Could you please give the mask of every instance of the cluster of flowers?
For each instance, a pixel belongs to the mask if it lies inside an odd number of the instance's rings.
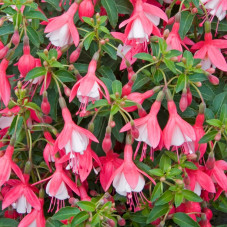
[[[150,146],[150,157],[153,161],[155,150],[170,149],[174,152],[185,154],[189,160],[197,166],[196,170],[186,169],[183,177],[185,188],[193,191],[206,201],[210,200],[210,192],[215,194],[214,200],[218,199],[222,192],[227,192],[227,177],[224,171],[227,170],[227,163],[223,160],[215,160],[214,153],[210,152],[205,162],[204,155],[207,149],[207,143],[199,144],[200,139],[205,135],[203,125],[205,118],[204,113],[205,103],[201,102],[198,116],[193,127],[181,118],[177,111],[177,107],[167,86],[158,86],[144,93],[132,92],[132,87],[135,80],[135,73],[132,66],[136,61],[135,54],[143,52],[148,53],[148,45],[153,34],[166,40],[168,50],[177,50],[182,52],[184,48],[195,52],[194,58],[202,59],[201,68],[207,72],[208,78],[212,84],[217,85],[220,80],[213,74],[216,68],[227,72],[227,63],[220,49],[227,48],[227,39],[213,39],[209,21],[205,21],[205,32],[204,41],[194,42],[187,37],[182,40],[179,34],[180,24],[180,13],[169,19],[158,2],[146,0],[130,0],[133,6],[133,11],[129,19],[125,20],[120,24],[119,28],[125,27],[124,33],[116,32],[110,32],[114,38],[121,40],[122,44],[118,46],[118,54],[122,59],[120,70],[128,70],[128,81],[122,90],[122,96],[137,104],[122,109],[127,113],[138,110],[139,118],[128,122],[124,127],[120,129],[119,133],[127,132],[126,141],[124,148],[124,159],[120,159],[118,154],[114,152],[111,139],[111,130],[115,125],[114,121],[109,121],[103,141],[98,141],[92,132],[79,126],[74,121],[60,90],[59,102],[64,122],[64,127],[60,133],[54,131],[55,140],[46,128],[43,133],[47,143],[43,151],[43,157],[52,175],[32,184],[29,183],[32,164],[31,153],[23,171],[13,160],[14,150],[17,139],[16,133],[19,119],[23,112],[22,105],[30,113],[25,120],[29,134],[33,129],[35,123],[49,124],[53,121],[49,115],[51,106],[48,100],[47,91],[53,78],[50,70],[44,75],[28,81],[23,81],[32,69],[43,66],[41,60],[32,56],[30,52],[29,38],[25,32],[23,40],[23,54],[16,65],[20,73],[19,81],[15,91],[16,97],[24,97],[23,93],[30,89],[31,95],[29,99],[22,99],[21,105],[9,106],[16,103],[11,97],[11,86],[6,71],[13,55],[20,42],[20,35],[17,27],[7,46],[0,42],[0,98],[6,108],[1,109],[0,127],[1,147],[7,146],[0,158],[0,183],[2,198],[2,209],[12,207],[17,213],[8,211],[7,217],[16,217],[16,213],[27,214],[20,222],[19,227],[32,226],[45,227],[45,219],[43,210],[44,198],[44,184],[46,193],[51,199],[49,211],[57,207],[57,211],[64,206],[65,200],[73,196],[72,191],[82,200],[90,201],[86,180],[93,168],[98,175],[102,188],[106,192],[112,184],[117,193],[127,197],[128,204],[133,211],[139,209],[141,200],[150,203],[142,192],[145,186],[144,176],[155,185],[155,180],[135,165],[133,161],[133,150],[132,145],[135,141],[139,142],[134,154],[134,160],[142,144],[141,162],[146,158],[146,151]],[[77,11],[82,22],[84,17],[92,17],[95,12],[94,8],[98,1],[84,0],[72,3],[67,11],[60,16],[48,19],[48,22],[41,22],[45,27],[45,33],[51,44],[46,48],[54,47],[58,52],[57,60],[61,57],[66,46],[75,45],[76,49],[70,56],[70,63],[76,62],[80,55],[83,46],[74,22],[74,16]],[[87,110],[87,105],[103,98],[109,103],[113,101],[104,82],[95,75],[100,55],[99,49],[90,61],[86,76],[77,75],[77,81],[71,90],[63,83],[65,96],[69,97],[69,103],[77,98],[80,103],[80,107],[77,113],[81,118],[90,114]],[[206,9],[211,21],[216,16],[221,22],[226,16],[227,0],[202,0],[201,5]],[[184,202],[180,207],[172,209],[170,213],[178,212],[195,213],[190,215],[195,221],[201,210],[200,204],[195,202]],[[164,97],[167,101],[169,118],[165,128],[161,129],[157,117]],[[40,94],[43,98],[41,105],[42,116],[30,105],[25,106],[27,102],[31,102],[36,90],[41,85]],[[182,94],[180,102],[180,110],[185,111],[192,101],[192,96],[189,86]],[[142,108],[142,103],[158,91],[159,92],[148,113]],[[99,157],[92,148],[92,142],[101,143],[105,156]],[[203,212],[207,214],[205,220],[200,220],[200,226],[211,226],[209,221],[212,217],[211,211],[207,208]],[[9,132],[12,121],[16,121],[14,133]],[[165,26],[173,24],[172,31],[164,30]],[[55,169],[53,173],[49,162],[55,162]],[[13,175],[12,170],[18,179],[9,179]],[[162,29],[158,28],[161,19],[163,23]],[[174,1],[164,0],[167,5]],[[181,8],[183,1],[177,1]],[[197,7],[191,10],[196,13]],[[180,61],[181,55],[175,61]],[[40,191],[36,188],[40,184]],[[101,12],[105,14],[104,7]],[[159,225],[155,221],[153,225]],[[23,6],[20,10],[24,10]]]

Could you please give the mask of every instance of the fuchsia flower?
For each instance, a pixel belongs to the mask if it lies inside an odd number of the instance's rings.
[[[214,16],[218,16],[217,17],[219,21],[223,20],[226,16],[227,5],[227,1],[225,0],[201,0],[204,4],[205,2],[205,8],[209,10],[209,14],[213,15],[212,16],[211,20],[212,20]]]
[[[24,52],[23,56],[21,56],[18,62],[18,69],[22,76],[23,77],[25,77],[29,71],[33,69],[36,65],[36,61],[34,57],[30,54],[30,51],[29,40],[27,36],[24,36],[24,39],[23,54]]]
[[[79,14],[80,19],[83,23],[83,18],[81,17],[93,17],[94,13],[94,6],[92,2],[92,0],[84,0],[80,3],[78,12]]]
[[[210,31],[209,33],[205,33],[205,41],[201,41],[192,46],[192,50],[197,50],[194,56],[195,58],[199,58],[202,59],[201,65],[202,63],[202,69],[206,70],[210,68],[211,68],[211,66],[219,68],[220,70],[227,71],[227,64],[224,57],[221,52],[221,49],[226,48],[227,48],[227,40],[217,39],[212,40],[212,35]]]
[[[0,159],[0,187],[7,181],[9,180],[11,173],[11,171],[12,169],[19,178],[23,178],[22,172],[21,171],[19,167],[13,162],[12,157],[14,150],[14,146],[10,145],[9,144],[4,155]]]
[[[32,207],[37,210],[40,210],[41,208],[39,200],[34,192],[35,191],[37,191],[37,189],[29,184],[29,178],[30,176],[26,174],[23,174],[20,180],[10,180],[6,183],[13,187],[12,189],[8,191],[4,197],[2,205],[2,209],[4,209],[10,205],[12,205],[14,209],[16,209],[18,213],[30,213]]]
[[[8,79],[6,74],[6,70],[8,66],[9,62],[7,59],[3,59],[0,64],[0,100],[2,100],[5,106],[9,106],[8,105],[10,99],[11,93],[11,86]]]
[[[19,227],[45,227],[46,222],[45,219],[43,211],[44,199],[39,198],[41,199],[39,199],[41,205],[41,209],[39,210],[34,209],[21,220],[18,226]]]
[[[80,179],[82,182],[86,180],[92,169],[93,165],[92,159],[94,159],[100,167],[101,165],[99,158],[96,153],[92,150],[91,146],[91,142],[89,142],[89,144],[87,147],[87,148],[83,154],[78,153],[74,153],[73,156],[70,161],[68,167],[67,165],[66,169],[72,169],[74,173],[78,174],[80,177]]]
[[[93,102],[100,99],[102,93],[101,87],[104,89],[105,93],[105,97],[109,102],[110,100],[109,94],[108,90],[103,82],[96,77],[95,73],[97,66],[97,55],[95,54],[88,67],[88,71],[86,75],[81,79],[73,86],[69,100],[71,102],[77,94],[77,97],[81,103],[80,110],[79,108],[78,114],[81,109],[82,114],[86,114],[86,107],[88,103],[92,101]]]
[[[190,190],[194,191],[196,194],[200,196],[201,194],[201,190],[203,189],[211,193],[215,193],[216,192],[215,187],[212,180],[209,175],[205,173],[204,168],[204,167],[197,164],[197,170],[187,169],[186,170],[187,173],[190,180]]]
[[[101,157],[99,158],[101,163],[102,163],[102,167],[100,171],[100,180],[102,187],[106,192],[107,189],[107,185],[108,187],[109,180],[114,173],[116,169],[118,169],[121,165],[123,161],[123,160],[118,158],[119,156],[119,154],[113,153],[112,149],[111,151],[107,152],[106,156]]]
[[[141,192],[144,188],[145,182],[143,175],[144,175],[148,178],[155,184],[156,184],[154,180],[147,174],[139,169],[137,167],[133,162],[132,159],[132,155],[133,153],[131,144],[127,144],[125,145],[124,154],[124,161],[121,165],[114,173],[111,177],[108,184],[107,185],[106,190],[108,189],[112,182],[113,180],[113,186],[119,194],[124,196],[128,195],[127,196],[128,201],[129,199],[130,207],[134,206],[134,204],[132,196],[132,192],[136,192],[141,194],[141,197],[145,198]]]
[[[73,122],[70,111],[65,106],[62,110],[62,113],[65,123],[64,127],[62,131],[57,138],[54,146],[54,150],[55,154],[60,148],[60,150],[64,148],[65,148],[66,155],[70,153],[73,156],[74,153],[78,153],[83,154],[86,150],[89,143],[89,139],[95,142],[99,142],[95,136],[89,131],[83,128],[78,126]]]
[[[161,106],[161,102],[159,101],[155,101],[152,105],[150,112],[148,115],[142,118],[134,120],[134,124],[136,128],[139,132],[139,137],[134,139],[138,141],[139,141],[135,154],[136,155],[139,149],[141,142],[143,142],[143,148],[141,157],[142,161],[144,157],[146,153],[147,145],[150,146],[151,150],[151,157],[153,157],[153,149],[155,149],[159,144],[161,139],[162,133],[162,132],[157,119],[157,115],[159,111]],[[119,131],[122,132],[127,131],[131,129],[131,123],[129,122]]]
[[[53,45],[60,47],[62,47],[66,45],[70,45],[74,43],[76,47],[79,43],[79,35],[76,27],[74,24],[74,16],[78,8],[78,4],[77,3],[73,3],[70,7],[67,12],[60,16],[56,17],[50,19],[48,24],[45,29],[44,33],[48,33],[46,37],[48,37]]]
[[[176,105],[175,104],[173,100],[169,100],[168,103],[169,118],[166,126],[165,127],[163,131],[163,135],[164,143],[167,149],[169,149],[171,145],[172,146],[180,146],[186,143],[186,145],[190,146],[189,142],[192,142],[196,140],[196,136],[193,127],[188,123],[181,118],[177,113]]]
[[[149,40],[148,39],[148,38],[152,32],[155,35],[159,36],[161,35],[159,30],[157,27],[160,21],[160,18],[167,22],[168,20],[167,16],[166,15],[161,9],[157,7],[144,2],[141,0],[137,0],[134,4],[134,9],[132,14],[130,18],[122,22],[119,26],[120,29],[126,25],[125,34],[128,40],[134,39],[142,43]]]

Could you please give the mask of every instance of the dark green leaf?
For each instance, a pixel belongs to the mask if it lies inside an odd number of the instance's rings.
[[[175,213],[173,216],[173,221],[178,225],[181,227],[199,227],[199,224],[196,222],[186,214],[184,213],[178,212],[180,213]]]
[[[122,14],[131,14],[133,9],[132,5],[129,0],[115,0],[118,12]]]
[[[86,35],[86,39],[84,40],[84,44],[85,50],[88,50],[93,39],[95,35],[95,32],[91,32],[87,34]]]
[[[180,206],[183,201],[184,195],[181,193],[178,192],[175,194],[174,201],[176,207]]]
[[[176,74],[177,73],[176,68],[176,67],[173,61],[170,60],[165,58],[164,61],[164,62],[168,69],[169,69],[174,73]]]
[[[181,91],[181,89],[182,91],[185,86],[185,84],[186,76],[183,74],[181,74],[178,78],[176,89],[176,91],[177,93]]]
[[[187,199],[189,201],[198,202],[202,202],[203,201],[197,194],[192,191],[184,189],[183,192],[183,194],[186,200]]]
[[[164,171],[162,172],[166,172],[169,168],[170,166],[171,168],[171,160],[167,155],[163,154],[160,160],[159,167],[160,165],[160,168]]]
[[[183,165],[185,168],[192,169],[194,170],[199,169],[197,167],[193,162],[185,161]]]
[[[118,12],[115,0],[101,0],[102,5],[106,10],[110,23],[113,26],[111,27],[115,27],[117,25],[118,19]]]
[[[210,125],[215,126],[220,128],[222,126],[222,122],[218,119],[212,119],[205,121]]]
[[[32,11],[28,11],[25,15],[26,18],[31,19],[39,19],[44,21],[48,21],[48,20],[44,14],[39,11],[31,10]]]
[[[149,174],[151,174],[157,176],[163,176],[164,174],[162,170],[163,169],[151,169],[150,171],[149,169]]]
[[[77,224],[83,223],[89,218],[89,214],[87,212],[83,211],[79,213],[73,218],[71,225],[74,226],[79,225]]]
[[[226,120],[227,122],[227,104],[224,104],[221,109],[220,118],[220,120],[224,123]]]
[[[114,82],[113,80],[112,87],[113,94],[117,93],[115,92],[118,92],[120,97],[121,97],[122,91],[122,84],[119,80],[115,80]]]
[[[165,154],[170,157],[173,161],[178,162],[178,159],[176,154],[170,151],[165,151]]]
[[[224,93],[221,93],[215,96],[213,100],[213,109],[215,114],[219,114],[221,110],[221,108],[224,103],[226,104],[227,102],[227,92],[222,92]]]
[[[62,208],[56,213],[52,216],[52,219],[55,220],[64,220],[69,219],[69,218],[74,216],[80,212],[80,210],[78,208],[74,207],[64,207]]]
[[[8,24],[6,25],[5,25],[1,27],[0,28],[0,36],[2,36],[14,33],[14,26],[12,24]]]
[[[59,6],[59,1],[55,0],[46,0],[46,2],[47,2],[53,6],[56,10],[61,11],[61,8]]]
[[[95,211],[95,204],[89,201],[80,201],[76,203],[78,204],[77,205],[82,209],[86,211],[92,212]]]
[[[168,212],[169,208],[169,204],[164,204],[166,205],[154,206],[154,207],[149,214],[147,220],[147,224],[148,224],[154,221],[158,218],[164,215]]]
[[[3,227],[17,227],[19,223],[15,220],[14,219],[6,218],[0,218],[0,226]]]
[[[56,71],[55,74],[62,82],[75,82],[76,80],[75,76],[68,71],[66,70],[61,69],[61,70]]]
[[[148,61],[153,62],[153,59],[151,55],[147,53],[139,53],[135,55],[134,54],[134,58],[140,59]]]
[[[200,142],[200,144],[209,142],[209,141],[213,140],[217,133],[217,131],[211,131],[207,133],[200,139],[199,144]]]
[[[61,227],[62,225],[62,223],[61,222],[57,220],[53,220],[52,218],[48,218],[46,222],[46,226],[44,227]]]
[[[155,186],[152,192],[151,198],[151,202],[154,202],[159,196],[160,198],[161,193],[162,195],[163,189],[162,182],[158,182]]]
[[[187,11],[183,11],[182,13],[181,11],[181,15],[180,26],[179,33],[182,39],[184,39],[185,36],[189,30],[191,26],[195,15],[191,14],[191,12]]]
[[[168,203],[172,200],[173,200],[174,197],[172,192],[168,190],[165,192],[164,193],[156,202],[155,205],[160,206],[158,205],[162,205]]]
[[[42,112],[41,109],[36,103],[32,102],[28,102],[25,106],[30,109],[32,109],[36,111]]]
[[[30,71],[27,73],[25,80],[26,81],[33,79],[40,76],[44,76],[46,73],[46,69],[43,67],[38,67],[34,68]]]
[[[108,43],[104,45],[102,45],[102,49],[114,60],[117,60],[117,54],[115,49],[109,45],[108,44]]]

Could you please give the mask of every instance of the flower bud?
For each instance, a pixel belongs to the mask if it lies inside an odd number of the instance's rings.
[[[221,132],[219,131],[216,135],[214,139],[216,140],[214,141],[220,141],[221,137]]]
[[[129,82],[123,86],[122,91],[122,97],[129,95],[131,93],[132,87],[134,83],[135,82],[131,80],[133,79],[129,80]]]
[[[20,40],[20,36],[18,30],[19,29],[15,29],[14,33],[12,37],[12,43],[16,46],[19,44]]]
[[[209,74],[214,74],[215,73],[215,69],[214,68],[210,68],[206,70]]]
[[[102,148],[104,151],[106,153],[110,151],[112,147],[111,134],[112,133],[106,133],[102,143]]]
[[[183,93],[182,93],[179,105],[181,111],[184,112],[187,108],[188,104],[187,97],[187,90],[185,87],[183,90]]]
[[[81,17],[93,17],[94,13],[94,6],[92,2],[92,0],[83,0],[80,4],[79,6],[78,13],[81,21],[84,22],[83,18]]]
[[[70,63],[73,63],[77,61],[80,55],[83,45],[83,43],[81,42],[76,49],[76,50],[71,53],[70,58]]]
[[[135,126],[133,121],[133,125],[131,127],[131,133],[133,138],[137,139],[139,136],[139,131]]]
[[[206,167],[210,170],[214,168],[215,162],[214,153],[212,152],[210,152],[206,163]]]
[[[63,86],[64,88],[64,92],[67,97],[69,97],[71,93],[71,89],[69,88],[65,85]]]
[[[165,29],[163,34],[163,38],[166,40],[168,38],[169,34],[169,29]]]
[[[198,13],[198,10],[195,6],[191,11],[192,14],[194,14]]]
[[[216,85],[220,84],[219,83],[219,80],[216,76],[212,75],[209,75],[208,78],[211,84]]]
[[[3,59],[7,54],[9,49],[9,45],[7,45],[1,49],[0,52],[0,59]]]
[[[124,218],[120,218],[118,221],[118,225],[121,226],[125,226],[126,224],[126,222]]]
[[[187,87],[187,98],[188,106],[190,106],[192,102],[192,94],[190,90],[190,87]]]
[[[43,99],[41,105],[42,112],[46,115],[48,115],[50,111],[51,107],[50,106],[49,100],[48,102],[47,92],[44,92],[43,95]]]
[[[139,106],[138,109],[138,113],[141,118],[146,116],[147,114],[147,113],[144,108],[140,105],[137,106]]]

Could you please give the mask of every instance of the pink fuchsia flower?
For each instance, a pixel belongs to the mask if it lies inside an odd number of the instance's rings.
[[[168,149],[172,146],[176,146],[177,147],[182,145],[186,143],[192,142],[196,140],[196,136],[193,128],[190,124],[185,121],[178,115],[176,106],[173,100],[169,100],[167,106],[168,104],[169,118],[167,124],[164,129],[163,132],[163,137],[164,143],[167,149]]]
[[[69,165],[65,168],[68,169],[72,169],[74,173],[78,174],[80,177],[81,182],[84,182],[87,178],[91,171],[93,166],[93,162],[92,160],[93,158],[100,167],[101,165],[99,158],[96,153],[92,150],[91,145],[91,140],[88,145],[87,148],[83,154],[77,153],[73,153],[75,154],[71,155]]]
[[[157,115],[160,109],[161,105],[161,101],[155,101],[152,105],[150,112],[147,116],[134,120],[134,124],[136,128],[139,132],[139,137],[134,139],[138,141],[139,141],[135,154],[136,155],[139,149],[141,142],[143,142],[143,146],[141,158],[142,161],[145,156],[148,145],[149,146],[151,150],[151,157],[153,157],[153,151],[159,144],[161,139],[162,133],[162,132],[157,119]],[[130,130],[132,126],[130,122],[129,121],[120,131],[120,132],[124,132]]]
[[[84,0],[80,3],[78,12],[79,14],[80,19],[83,23],[83,17],[93,17],[94,13],[94,6],[92,0]]]
[[[133,162],[132,159],[132,155],[133,153],[131,144],[127,144],[125,145],[124,154],[124,161],[121,165],[114,173],[111,177],[108,184],[107,185],[106,190],[108,189],[112,182],[113,180],[113,186],[120,195],[127,196],[128,202],[129,200],[130,207],[134,206],[133,198],[132,197],[132,193],[140,193],[142,198],[142,195],[144,199],[145,198],[142,194],[142,190],[143,190],[145,184],[145,180],[143,176],[144,175],[149,179],[155,184],[156,184],[154,180],[147,174],[139,169],[137,167]]]
[[[81,103],[79,111],[78,110],[77,115],[81,109],[82,114],[86,114],[86,107],[89,102],[93,102],[100,99],[102,94],[104,95],[101,89],[101,87],[104,89],[105,93],[105,97],[109,102],[110,100],[109,94],[108,90],[103,82],[96,77],[95,73],[97,66],[98,53],[96,53],[90,63],[89,62],[88,70],[87,74],[74,85],[71,91],[71,94],[69,99],[70,103],[74,98],[76,95],[77,97]]]
[[[194,191],[196,194],[200,196],[201,195],[201,191],[202,189],[207,191],[211,193],[215,193],[216,192],[214,184],[211,178],[208,174],[205,173],[205,171],[204,167],[197,164],[197,170],[187,169],[186,170],[187,173],[190,181],[189,186],[190,186],[190,190]]]
[[[85,183],[81,183],[80,187],[79,185],[78,188],[80,193],[80,197],[81,201],[91,201],[91,198],[88,196],[86,188],[84,184]]]
[[[29,40],[27,36],[24,36],[24,39],[23,54],[24,52],[23,56],[21,56],[18,62],[18,69],[21,74],[22,77],[25,77],[29,71],[33,69],[36,65],[36,61],[34,57],[30,54],[30,51]]]
[[[111,151],[107,152],[106,156],[101,157],[99,158],[101,163],[102,163],[102,167],[100,171],[100,180],[102,187],[105,191],[109,188],[107,188],[109,181],[109,180],[113,174],[114,174],[115,170],[119,168],[123,162],[123,160],[118,158],[119,156],[119,154],[113,153],[112,149]]]
[[[14,146],[10,145],[9,144],[4,155],[0,159],[0,187],[7,181],[9,180],[11,173],[11,171],[12,169],[19,178],[23,178],[23,175],[19,167],[13,162],[12,158],[14,150]]]
[[[74,24],[74,16],[78,8],[78,4],[77,3],[73,3],[70,7],[67,12],[60,16],[56,17],[50,19],[49,22],[44,31],[46,33],[48,33],[47,36],[53,45],[57,46],[58,47],[62,47],[66,45],[70,45],[74,43],[76,47],[79,43],[79,35],[76,27]]]
[[[157,26],[160,22],[160,18],[167,22],[168,20],[167,16],[166,15],[161,9],[157,7],[144,2],[141,0],[137,0],[135,3],[133,12],[130,18],[122,22],[119,26],[120,29],[126,25],[125,34],[128,40],[130,40],[134,39],[141,43],[148,41],[148,38],[152,32],[155,35],[160,36],[160,32]]]
[[[21,179],[21,181],[17,180],[10,180],[6,183],[14,187],[9,191],[8,191],[4,197],[2,205],[2,209],[4,209],[10,205],[12,205],[14,209],[16,209],[18,213],[30,213],[32,207],[37,210],[41,210],[41,206],[39,200],[34,192],[35,191],[37,191],[37,189],[29,184],[29,179],[30,175],[24,174]]]
[[[212,16],[211,20],[212,20],[214,16],[218,16],[217,17],[219,21],[223,20],[226,16],[227,5],[227,1],[225,0],[201,0],[201,2],[205,3],[205,8],[209,10],[209,14],[213,15]]]
[[[3,59],[0,64],[0,98],[3,102],[5,106],[9,106],[8,105],[10,99],[11,93],[11,86],[8,79],[6,74],[6,70],[9,64],[9,61],[7,59]]]
[[[202,59],[201,65],[202,63],[202,69],[206,70],[212,67],[212,66],[224,71],[227,71],[227,64],[225,59],[221,52],[221,49],[226,48],[227,48],[227,40],[217,39],[212,40],[212,36],[211,32],[207,32],[209,33],[205,33],[205,41],[201,41],[192,46],[192,50],[197,50],[194,56],[196,58]]]
[[[74,123],[72,119],[71,114],[67,108],[67,107],[62,108],[62,113],[65,123],[64,127],[62,131],[57,138],[54,146],[54,150],[55,154],[58,150],[65,148],[66,154],[70,154],[69,153],[73,156],[74,153],[78,153],[83,154],[86,150],[89,143],[89,139],[95,142],[99,142],[95,136],[89,131],[83,128],[78,126]]]
[[[44,216],[43,207],[44,203],[44,199],[39,198],[41,199],[39,199],[41,205],[41,209],[39,210],[34,209],[21,220],[18,226],[19,227],[45,227],[46,221]]]

